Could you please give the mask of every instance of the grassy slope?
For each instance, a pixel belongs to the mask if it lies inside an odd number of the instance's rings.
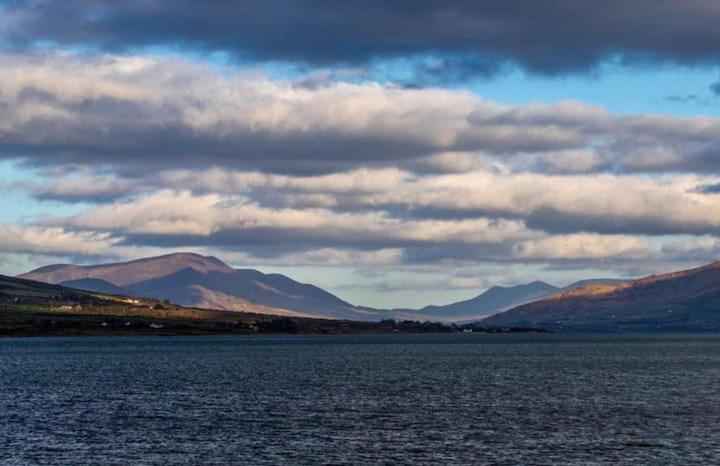
[[[156,300],[131,298],[95,293],[0,275],[0,336],[15,336],[147,335],[257,334],[284,333],[324,334],[351,333],[399,333],[458,332],[460,328],[431,323],[385,321],[381,322],[367,322],[291,317],[190,308],[162,303]],[[498,331],[477,328],[476,331]]]
[[[617,285],[593,285],[558,294],[535,302],[520,306],[482,321],[485,325],[522,325],[576,331],[720,331],[720,261],[703,267],[660,275],[655,275]]]

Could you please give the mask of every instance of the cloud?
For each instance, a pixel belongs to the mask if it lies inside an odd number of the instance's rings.
[[[705,107],[711,105],[713,99],[707,97],[702,95],[696,94],[689,94],[685,95],[672,95],[666,96],[663,100],[673,103],[678,104],[684,104],[700,106]],[[712,92],[712,85],[711,90]]]
[[[523,220],[529,228],[556,233],[585,231],[604,233],[645,234],[708,233],[720,231],[720,210],[714,198],[696,193],[696,186],[704,179],[709,182],[714,178],[700,178],[688,175],[659,177],[642,175],[582,175],[564,176],[524,173],[501,174],[484,171],[478,171],[464,174],[429,176],[399,184],[382,193],[359,196],[354,201],[370,206],[398,209],[416,217],[441,218],[470,218],[481,216]]]
[[[472,93],[437,87],[518,69],[548,75],[594,72],[603,63],[718,65],[720,7],[711,2],[553,0],[468,1],[330,2],[287,0],[194,3],[187,1],[22,0],[0,3],[0,160],[18,162],[23,180],[0,180],[0,191],[30,196],[26,225],[0,224],[0,249],[6,256],[66,257],[73,261],[124,259],[182,250],[218,255],[236,264],[351,267],[373,288],[387,292],[478,289],[498,282],[528,281],[544,270],[591,276],[600,267],[631,275],[705,261],[719,253],[720,209],[715,196],[720,190],[720,118],[621,114],[579,101],[502,105]],[[293,71],[286,81],[253,68],[269,62]],[[676,103],[704,104],[702,94],[678,94],[667,98]],[[372,77],[391,75],[400,68],[397,82],[373,82]],[[529,265],[519,278],[517,264]],[[719,83],[709,89],[720,96]]]
[[[110,3],[97,0],[51,0],[40,3],[30,0],[21,0],[4,4],[0,29],[5,42],[15,47],[26,47],[40,41],[111,51],[124,51],[156,46],[187,49],[202,52],[222,52],[241,60],[285,61],[317,65],[367,63],[377,59],[428,54],[439,56],[435,68],[423,63],[424,74],[438,76],[433,70],[450,70],[449,76],[492,72],[500,64],[511,62],[535,73],[554,74],[589,70],[609,58],[636,65],[651,62],[671,62],[694,65],[718,62],[720,8],[714,1],[690,0],[679,2],[645,0],[633,1],[557,0],[550,2],[527,0],[490,1],[451,0],[440,3],[431,0],[340,2],[285,0],[252,0],[241,2],[207,1],[201,6],[188,0],[128,1]]]
[[[698,260],[707,262],[709,258],[717,257],[720,252],[720,238],[706,235],[705,236],[687,237],[676,240],[663,245],[662,252],[669,256],[684,260]]]
[[[403,259],[403,250],[398,248],[388,248],[369,251],[346,250],[330,248],[320,248],[297,253],[292,253],[272,259],[273,260],[262,260],[266,263],[281,265],[293,264],[295,266],[305,266],[309,265],[320,266],[345,266],[352,265],[356,267],[383,267],[401,264]]]
[[[101,255],[118,241],[112,239],[110,234],[88,231],[73,231],[58,227],[24,226],[0,224],[0,251],[8,253],[26,253],[52,255],[66,255],[97,256]]]
[[[609,258],[620,259],[647,259],[654,254],[655,248],[649,240],[632,236],[620,235],[575,234],[571,235],[562,235],[524,241],[514,244],[513,253],[517,258],[530,259],[572,260],[603,259]]]
[[[720,183],[715,183],[711,184],[708,184],[700,185],[695,188],[696,192],[704,194],[720,194]]]
[[[40,200],[51,200],[71,203],[78,202],[106,203],[134,194],[145,192],[153,188],[151,180],[145,181],[135,179],[131,180],[107,175],[100,176],[91,174],[90,175],[55,178],[51,181],[47,182],[32,181],[15,183],[15,186],[28,189],[33,197]]]
[[[410,283],[424,266],[432,270],[443,283],[431,289],[478,289],[499,276],[497,270],[491,277],[463,274],[459,270],[485,265],[509,272],[516,263],[554,270],[594,270],[601,264],[604,270],[631,275],[703,261],[717,253],[717,236],[720,214],[709,195],[696,192],[696,186],[712,184],[712,179],[678,174],[662,178],[633,175],[551,175],[478,171],[465,174],[430,174],[421,176],[397,169],[363,170],[316,176],[292,176],[212,170],[195,172],[171,172],[148,175],[158,183],[153,190],[126,193],[69,216],[40,217],[33,225],[3,227],[0,251],[69,258],[74,262],[97,261],[101,258],[125,259],[183,250],[217,255],[242,266],[317,266],[408,271]],[[287,201],[292,198],[321,195],[333,200],[330,207]],[[264,202],[268,191],[283,196],[281,201]],[[144,185],[144,178],[132,178],[133,183]],[[505,278],[506,283],[517,283],[519,279]],[[455,277],[447,277],[448,270],[456,270]],[[689,229],[691,234],[673,239]]]
[[[720,81],[718,81],[710,86],[710,89],[713,94],[717,96],[720,96]]]
[[[201,171],[195,174],[194,185],[182,174],[159,178],[171,181],[160,189],[99,205],[67,217],[42,218],[37,226],[100,236],[118,248],[214,249],[243,255],[245,263],[289,261],[294,264],[367,265],[456,263],[470,265],[484,262],[507,263],[533,261],[581,261],[587,265],[594,260],[657,260],[664,255],[675,260],[680,257],[669,249],[658,250],[651,240],[680,234],[715,235],[720,231],[720,211],[709,195],[697,193],[698,177],[686,176],[665,179],[637,176],[559,176],[474,172],[464,175],[437,175],[420,177],[394,170],[365,171],[310,177],[232,173],[211,170],[206,179]],[[304,196],[326,196],[333,201],[329,207],[308,202]],[[274,191],[282,201],[265,202],[265,192]],[[241,189],[236,192],[223,180],[231,180]],[[212,191],[215,182],[231,189]],[[300,195],[304,202],[287,200]],[[177,189],[187,184],[195,190]]]
[[[714,234],[720,231],[720,208],[711,193],[719,182],[716,176],[667,174],[662,176],[594,174],[557,175],[489,169],[450,174],[416,173],[395,168],[353,170],[325,175],[295,176],[218,169],[161,171],[142,178],[80,177],[76,175],[30,186],[31,192],[42,198],[80,200],[112,204],[72,218],[75,225],[119,230],[136,235],[164,235],[167,230],[190,235],[217,235],[216,241],[231,242],[228,232],[241,223],[245,232],[231,235],[236,243],[246,240],[251,227],[265,234],[252,242],[277,241],[276,234],[265,231],[282,225],[294,231],[294,241],[316,241],[312,229],[341,231],[346,223],[388,232],[387,238],[411,237],[409,233],[390,235],[393,231],[482,219],[521,223],[529,230],[563,234],[578,232],[655,235],[688,234]],[[351,241],[350,231],[343,231],[334,242]],[[363,235],[366,242],[379,240],[376,234]],[[322,236],[330,242],[330,232]],[[300,235],[299,226],[307,230]]]
[[[417,245],[460,242],[474,244],[501,243],[509,239],[533,237],[534,233],[529,231],[518,221],[475,218],[461,220],[407,219],[392,217],[381,211],[339,212],[321,208],[272,208],[264,207],[244,197],[215,194],[193,194],[188,191],[163,190],[139,198],[90,209],[66,219],[58,219],[53,223],[81,231],[99,231],[126,238],[126,242],[158,246],[213,246],[238,247],[258,245],[292,245],[298,249],[337,245],[347,247],[381,249]]]
[[[24,55],[0,53],[4,73],[0,85],[0,157],[15,160],[37,175],[34,179],[4,184],[4,189],[22,189],[34,197],[33,209],[49,201],[92,204],[75,214],[33,215],[34,224],[5,226],[2,251],[80,257],[129,257],[185,249],[231,255],[246,264],[292,264],[360,267],[476,266],[480,263],[588,267],[601,263],[626,272],[630,258],[642,265],[695,260],[716,250],[711,240],[720,234],[720,210],[714,196],[720,181],[720,119],[658,115],[618,115],[600,107],[569,100],[552,104],[501,105],[465,92],[434,89],[409,89],[390,84],[340,82],[320,77],[309,82],[273,80],[254,71],[211,67],[180,59],[38,51]],[[668,236],[686,235],[689,246],[669,243]],[[463,287],[482,282],[458,278],[452,286]]]
[[[128,169],[144,166],[167,168],[171,164],[182,167],[217,165],[291,172],[327,172],[367,163],[382,164],[418,158],[443,150],[468,146],[506,151],[534,147],[537,151],[579,144],[581,135],[559,129],[535,130],[523,137],[524,129],[509,127],[497,132],[492,125],[469,124],[468,119],[503,111],[501,107],[465,93],[439,90],[406,90],[389,85],[339,83],[316,89],[302,89],[285,82],[274,82],[255,75],[238,73],[225,76],[206,67],[181,61],[103,56],[88,58],[83,56],[52,53],[32,56],[0,55],[6,74],[0,86],[0,107],[5,114],[0,126],[0,155],[26,158],[36,163],[68,163],[118,166]]]
[[[338,82],[312,89],[297,87],[290,82],[274,81],[256,73],[215,69],[181,60],[160,58],[82,55],[57,52],[36,53],[28,55],[0,54],[4,74],[0,86],[0,156],[46,167],[70,165],[138,176],[154,171],[214,166],[249,171],[310,175],[373,167],[405,168],[417,171],[459,171],[499,162],[513,170],[559,173],[608,172],[704,172],[720,170],[720,120],[710,117],[675,117],[659,115],[615,115],[602,108],[574,101],[510,106],[489,102],[467,92],[433,89],[404,89],[390,84]]]

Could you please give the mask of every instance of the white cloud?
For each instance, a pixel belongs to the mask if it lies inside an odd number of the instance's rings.
[[[273,81],[258,73],[230,69],[220,70],[178,59],[105,55],[93,56],[56,52],[39,52],[32,55],[0,54],[3,78],[0,82],[0,107],[4,113],[0,126],[0,144],[14,155],[54,164],[74,162],[136,171],[143,165],[180,169],[211,165],[252,168],[264,171],[306,173],[357,169],[367,165],[420,167],[424,164],[451,171],[477,168],[473,154],[483,154],[538,171],[571,172],[613,170],[637,171],[720,170],[714,154],[720,144],[720,120],[709,117],[676,117],[657,115],[615,115],[605,109],[575,101],[511,106],[490,102],[470,93],[438,89],[403,89],[390,84],[334,82],[309,88],[282,81]],[[528,166],[528,157],[538,161]]]
[[[103,254],[118,241],[108,233],[88,231],[69,231],[60,227],[21,226],[4,224],[0,224],[0,251],[10,253],[17,253],[21,252],[38,254],[59,255],[83,255],[90,256]]]
[[[188,191],[163,190],[139,198],[90,209],[67,219],[56,219],[53,223],[84,230],[112,232],[117,235],[152,235],[183,236],[192,235],[207,236],[225,231],[234,232],[265,230],[266,231],[300,233],[311,239],[345,243],[352,245],[372,243],[449,243],[454,242],[477,243],[499,243],[515,238],[528,238],[538,234],[528,230],[519,221],[476,218],[458,220],[412,219],[395,218],[382,211],[340,212],[319,208],[296,209],[288,208],[266,208],[243,197],[217,194],[193,194]],[[292,236],[287,236],[279,241],[287,241]]]
[[[632,236],[619,235],[573,234],[553,236],[532,240],[522,241],[514,245],[513,250],[515,257],[522,259],[580,260],[587,259],[650,259],[657,251],[649,240]]]
[[[391,267],[410,264],[565,262],[678,260],[716,252],[720,223],[720,204],[696,188],[720,183],[716,153],[720,143],[720,120],[709,117],[682,118],[657,115],[617,115],[602,108],[574,101],[513,106],[489,102],[473,94],[441,89],[404,89],[390,84],[327,82],[315,86],[274,80],[253,71],[219,70],[178,59],[44,52],[22,56],[0,52],[3,79],[0,83],[0,154],[40,166],[38,181],[24,185],[35,198],[98,204],[75,215],[54,217],[29,226],[4,225],[3,251],[92,256],[111,255],[127,258],[153,251],[206,249],[234,255],[240,262],[371,267]],[[451,287],[479,285],[477,278],[458,277]],[[670,235],[688,235],[680,242],[657,241]]]

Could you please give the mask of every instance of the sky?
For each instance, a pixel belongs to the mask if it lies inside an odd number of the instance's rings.
[[[0,273],[14,275],[51,263],[93,264],[184,251],[217,256],[235,267],[282,273],[319,285],[353,303],[388,308],[442,304],[469,298],[494,285],[512,285],[542,280],[559,286],[590,277],[635,277],[695,266],[718,259],[720,247],[720,4],[713,0],[547,0],[346,1],[248,0],[235,2],[174,0],[0,0]]]

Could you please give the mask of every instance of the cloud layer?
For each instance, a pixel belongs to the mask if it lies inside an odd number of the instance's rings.
[[[459,170],[455,166],[484,158],[498,159],[518,170],[558,173],[601,172],[716,172],[720,167],[720,120],[708,117],[675,117],[659,115],[615,115],[601,108],[574,101],[516,106],[500,105],[463,92],[434,89],[413,90],[370,82],[359,84],[334,82],[318,88],[299,87],[290,81],[274,81],[256,73],[225,72],[179,60],[136,57],[88,56],[60,53],[39,53],[32,55],[0,54],[5,77],[0,83],[0,156],[41,164],[78,164],[97,167],[108,166],[122,171],[215,166],[293,174],[331,173],[365,166],[397,166],[422,170]]]
[[[365,63],[381,58],[434,54],[439,57],[419,70],[430,77],[474,75],[492,73],[507,63],[517,64],[533,72],[558,73],[591,69],[603,60],[614,59],[637,63],[670,62],[689,64],[717,63],[720,56],[717,45],[720,41],[720,6],[712,0],[638,0],[634,1],[556,0],[541,2],[530,0],[491,1],[449,0],[442,2],[426,0],[344,2],[284,0],[254,0],[239,2],[212,0],[200,4],[187,0],[131,0],[110,3],[98,0],[21,0],[5,3],[0,27],[4,41],[18,48],[41,41],[113,51],[125,51],[149,46],[180,47],[201,52],[225,52],[238,59],[285,61],[315,65]]]
[[[73,205],[72,213],[28,217],[24,222],[0,221],[0,252],[11,254],[33,254],[73,259],[128,258],[172,250],[196,250],[230,258],[238,265],[278,265],[347,267],[368,278],[379,269],[388,270],[404,288],[415,282],[423,289],[442,272],[446,278],[436,286],[472,287],[493,282],[490,276],[471,276],[491,268],[495,277],[522,279],[505,269],[521,264],[532,269],[605,271],[623,275],[678,268],[683,264],[708,261],[720,250],[717,238],[720,231],[720,120],[710,117],[680,117],[664,115],[622,115],[577,101],[511,106],[489,101],[469,92],[438,89],[411,89],[377,82],[299,81],[272,79],[258,71],[199,64],[185,59],[38,50],[25,53],[0,53],[3,78],[0,82],[0,157],[31,170],[35,179],[0,180],[1,189],[22,192],[42,205]],[[377,283],[389,291],[396,286],[384,279]],[[405,277],[406,270],[429,277]]]

